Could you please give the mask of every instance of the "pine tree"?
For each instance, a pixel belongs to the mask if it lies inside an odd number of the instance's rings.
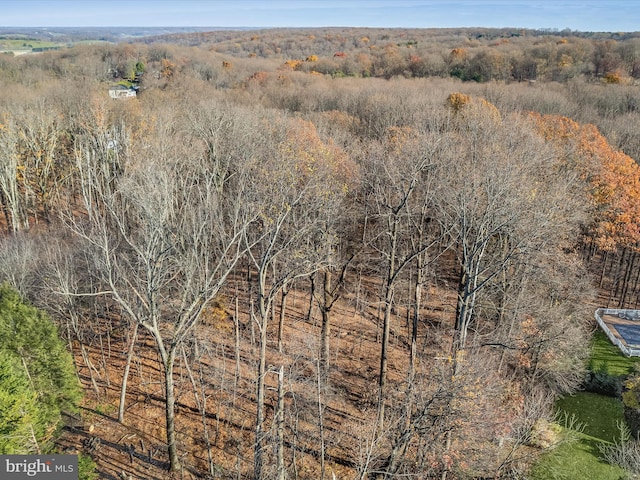
[[[42,426],[36,400],[36,395],[31,387],[18,362],[7,352],[0,350],[0,454],[22,454],[35,453],[37,449],[33,439],[36,437],[35,425]]]
[[[47,314],[23,302],[17,292],[5,283],[0,286],[0,453],[28,453],[46,450],[46,443],[52,439],[52,434],[60,423],[62,411],[73,410],[82,394],[73,369],[73,362],[57,332],[57,328]]]

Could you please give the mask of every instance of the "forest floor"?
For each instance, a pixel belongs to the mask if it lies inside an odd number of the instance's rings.
[[[254,428],[256,415],[257,329],[249,320],[249,296],[237,283],[222,298],[222,305],[203,319],[196,331],[197,347],[192,344],[177,361],[175,372],[177,404],[176,413],[177,435],[183,470],[169,475],[164,430],[165,425],[163,377],[153,339],[141,330],[132,363],[123,425],[117,421],[119,399],[130,330],[128,325],[102,322],[100,335],[87,336],[86,345],[97,390],[92,385],[90,371],[76,343],[73,348],[80,378],[86,393],[79,418],[68,423],[58,444],[62,450],[89,453],[96,462],[100,479],[247,478],[253,467]],[[320,478],[319,417],[324,432],[326,471],[335,473],[337,478],[352,478],[363,448],[362,436],[374,423],[380,355],[379,305],[364,293],[346,295],[333,310],[331,343],[332,365],[327,387],[318,388],[318,363],[320,315],[316,306],[309,317],[310,296],[307,289],[293,289],[287,297],[281,354],[277,347],[278,307],[270,324],[267,363],[272,366],[284,365],[286,375],[286,422],[287,465],[301,478]],[[420,349],[445,353],[455,310],[454,292],[444,285],[430,289],[420,334]],[[404,379],[408,363],[408,329],[405,312],[398,312],[393,324],[389,358],[389,381],[391,385]],[[277,374],[267,377],[267,426],[271,429],[277,397]],[[267,453],[269,468],[273,462],[272,442]],[[370,282],[362,291],[375,292],[378,287]],[[234,320],[236,296],[238,300],[237,328]]]

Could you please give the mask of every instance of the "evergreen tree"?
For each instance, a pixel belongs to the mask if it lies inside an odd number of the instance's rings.
[[[0,453],[28,453],[43,450],[43,444],[50,440],[61,418],[61,411],[74,409],[82,393],[73,370],[73,362],[58,334],[57,328],[46,313],[24,303],[17,292],[5,283],[0,286]]]
[[[42,435],[42,431],[36,433],[35,428],[43,426],[36,401],[36,394],[29,384],[28,379],[20,369],[21,367],[11,355],[4,351],[0,350],[0,454],[20,454],[35,453],[38,449],[34,443],[34,439],[38,433]]]

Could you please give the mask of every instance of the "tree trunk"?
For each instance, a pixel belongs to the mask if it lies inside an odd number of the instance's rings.
[[[277,480],[286,480],[286,471],[284,461],[284,367],[280,366],[278,373],[278,401],[276,415],[277,454]]]
[[[634,309],[637,308],[638,302],[638,298],[637,294],[638,288],[638,284],[640,280],[640,268],[638,268],[636,272],[632,290],[632,294],[634,295],[636,299],[634,303]]]
[[[169,467],[170,471],[178,471],[180,468],[180,463],[176,439],[175,424],[175,388],[173,374],[175,355],[175,346],[172,346],[171,350],[168,352],[161,346],[161,358],[163,362],[166,394],[165,410],[167,443],[170,466]]]
[[[629,253],[627,248],[625,247],[622,251],[620,262],[617,269],[615,279],[616,277],[615,289],[613,295],[613,300],[618,299],[624,280],[624,275],[626,271],[624,267],[628,262]]]
[[[11,218],[5,197],[4,193],[1,188],[0,191],[0,202],[2,205],[2,209],[4,217],[5,217],[7,229],[7,233],[10,235],[12,232],[12,218]]]
[[[384,313],[381,352],[380,362],[379,383],[378,413],[377,430],[378,434],[382,433],[384,426],[385,404],[386,387],[388,364],[388,349],[390,330],[391,311],[393,299],[393,287],[396,271],[396,259],[398,235],[398,219],[396,215],[392,221],[389,232],[390,238],[389,261],[386,281],[384,287],[384,304],[385,306]]]
[[[330,337],[331,327],[330,322],[331,296],[331,272],[328,267],[323,273],[323,292],[322,301],[323,303],[320,309],[322,314],[321,335],[320,368],[322,376],[326,380],[329,372],[330,364]]]
[[[411,340],[409,362],[407,377],[407,386],[405,394],[405,399],[402,406],[405,418],[401,433],[399,433],[394,442],[386,462],[384,478],[393,478],[398,468],[398,464],[400,460],[404,455],[414,432],[414,426],[412,423],[412,416],[413,404],[412,400],[413,394],[415,375],[415,366],[417,355],[417,335],[421,305],[422,295],[422,288],[424,273],[424,259],[423,255],[417,255],[417,267],[416,280],[414,292],[414,308],[410,336]]]
[[[310,288],[309,297],[310,299],[308,307],[307,317],[307,321],[310,322],[312,321],[313,317],[314,293],[315,295],[315,273],[309,276],[310,282]]]
[[[599,282],[599,288],[603,288],[605,276],[608,257],[608,251],[604,251],[603,253],[602,266]]]
[[[390,325],[393,291],[389,287],[385,300],[386,306],[385,304],[383,327],[380,365],[379,384],[378,411],[378,423],[377,421],[378,434],[381,434],[384,427],[385,403],[386,388],[388,365],[388,350],[390,331]]]
[[[470,314],[470,304],[471,295],[470,293],[469,276],[462,266],[459,282],[456,309],[455,330],[457,334],[456,342],[458,348],[462,349],[465,346]]]
[[[620,281],[620,273],[622,266],[624,262],[624,258],[626,253],[626,249],[623,249],[622,252],[617,253],[618,257],[618,261],[616,262],[612,261],[611,266],[611,273],[613,277],[613,280],[609,290],[609,294],[606,307],[609,308],[612,302],[616,297],[618,292]],[[617,268],[613,266],[617,263]]]
[[[417,352],[418,327],[420,314],[422,295],[422,286],[424,279],[423,265],[424,261],[423,254],[417,256],[417,264],[416,281],[414,293],[414,310],[412,319],[411,336],[410,352],[408,376],[410,385],[413,382]]]
[[[635,250],[633,250],[628,258],[627,264],[623,280],[623,284],[621,296],[619,303],[619,308],[625,308],[626,300],[629,292],[629,288],[631,281],[632,274],[637,254]]]
[[[100,390],[96,381],[95,376],[99,375],[96,369],[91,361],[90,357],[86,349],[84,344],[77,334],[76,334],[80,347],[82,357],[84,362],[88,369],[91,383],[94,390],[96,394],[97,399],[100,400]]]
[[[235,308],[233,320],[234,320],[235,353],[235,370],[234,375],[233,396],[232,405],[235,409],[238,386],[239,381],[241,373],[241,365],[240,342],[239,308],[239,300],[236,294],[235,303]]]
[[[279,318],[278,331],[278,352],[282,354],[283,342],[282,338],[283,336],[283,332],[285,316],[286,306],[286,299],[290,289],[285,285],[282,289],[281,294],[281,298]]]
[[[123,424],[124,418],[126,399],[126,395],[129,372],[137,340],[137,335],[139,324],[135,321],[133,332],[131,333],[130,342],[123,374],[121,386],[118,416],[118,421]]]
[[[260,335],[260,350],[257,375],[256,412],[256,422],[254,456],[254,478],[257,480],[262,480],[264,437],[264,427],[265,415],[264,411],[265,403],[265,386],[266,364],[267,324],[269,309],[265,300],[264,290],[266,281],[263,276],[263,272],[260,272],[259,284],[258,288],[260,289],[259,298],[259,313],[260,317],[258,326]]]
[[[318,362],[318,368],[316,380],[317,382],[317,398],[319,430],[320,440],[320,465],[321,469],[320,480],[324,480],[326,467],[325,437],[324,420],[324,410],[322,398],[322,374],[320,362]]]

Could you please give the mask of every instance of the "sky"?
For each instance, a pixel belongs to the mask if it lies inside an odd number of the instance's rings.
[[[428,28],[478,27],[500,28],[505,27],[589,31],[623,32],[640,31],[640,0],[8,0],[7,0],[0,0],[0,27],[76,27],[117,26],[212,27],[325,27],[330,26]]]

